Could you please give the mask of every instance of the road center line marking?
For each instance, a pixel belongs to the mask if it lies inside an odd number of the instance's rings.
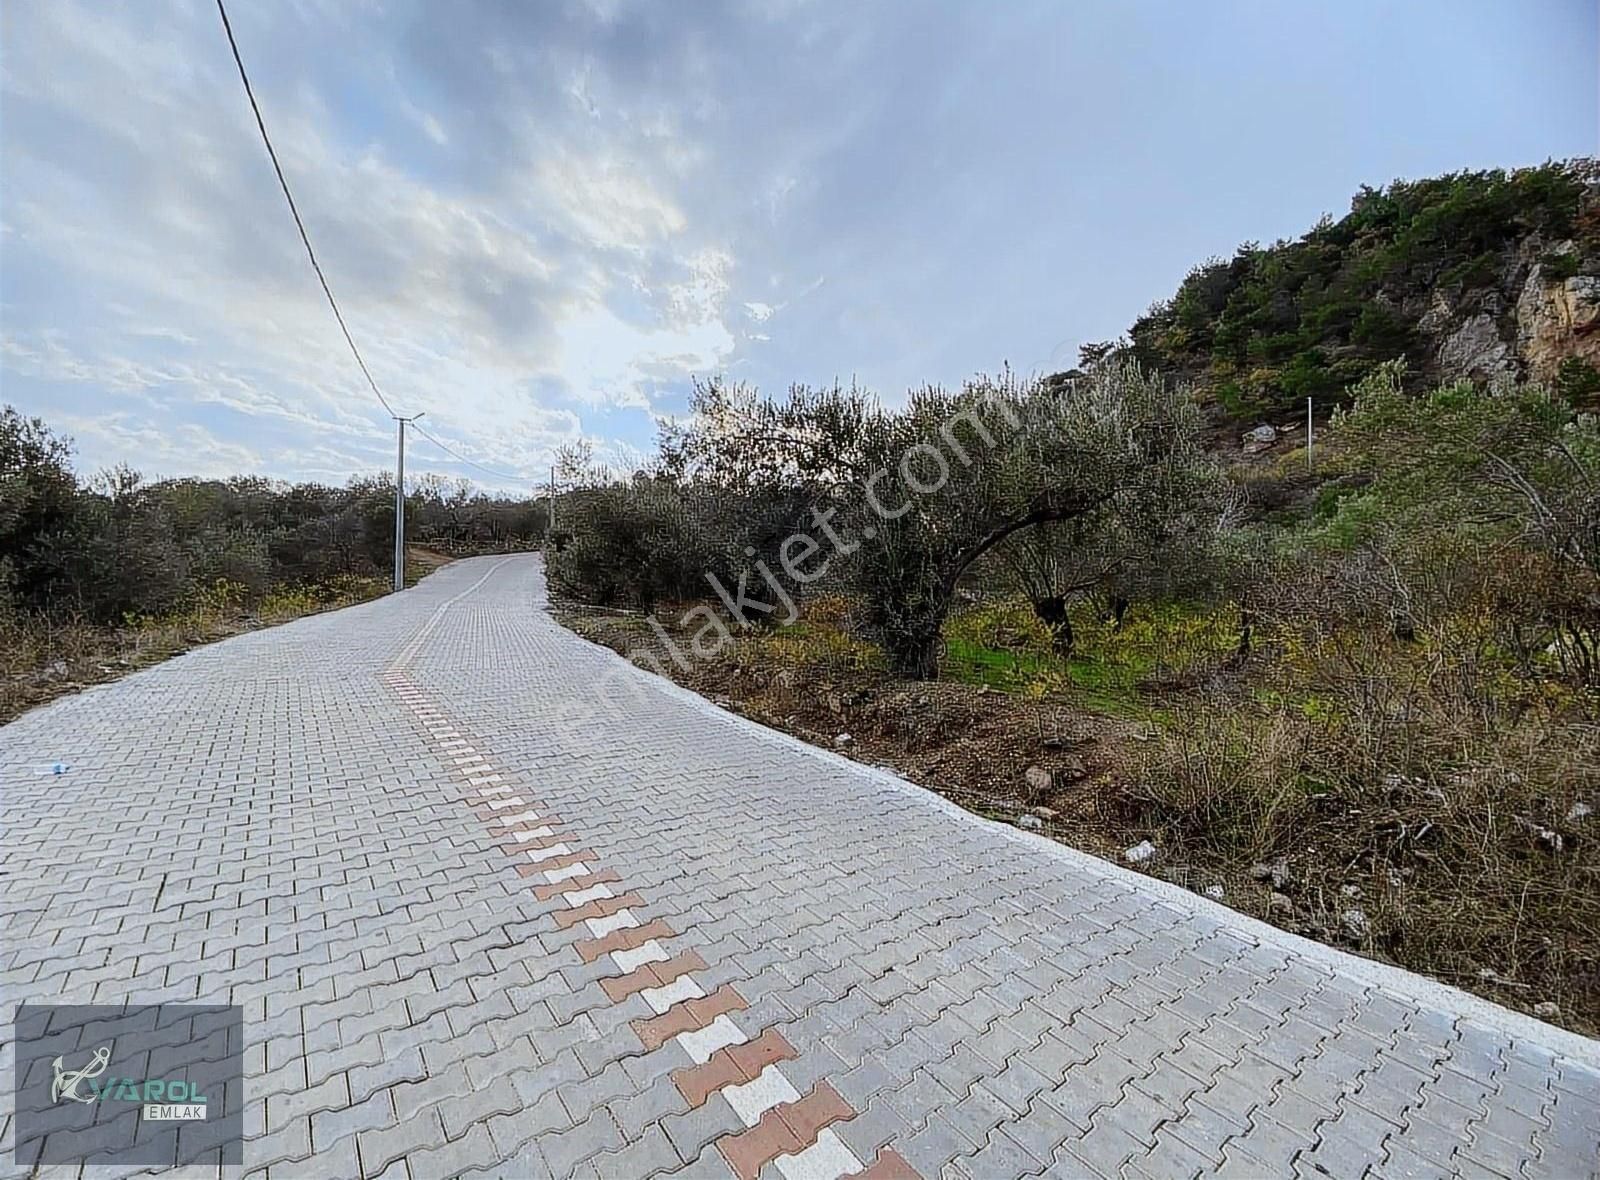
[[[602,937],[618,929],[637,927],[639,923],[629,909],[625,908],[608,915],[584,920],[593,937]]]
[[[703,998],[705,993],[691,977],[685,975],[663,986],[641,990],[638,994],[643,997],[655,1013],[660,1014],[683,1000]]]
[[[684,1049],[696,1064],[703,1064],[719,1049],[747,1041],[746,1034],[741,1030],[724,1014],[719,1016],[710,1024],[703,1028],[684,1032],[674,1038]]]

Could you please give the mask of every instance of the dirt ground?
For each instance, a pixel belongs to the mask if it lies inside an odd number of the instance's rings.
[[[1512,977],[1521,957],[1453,946],[1450,923],[1460,919],[1462,881],[1419,858],[1397,869],[1395,859],[1371,855],[1374,825],[1382,829],[1381,817],[1344,810],[1333,798],[1307,828],[1293,855],[1269,865],[1240,859],[1203,835],[1186,841],[1149,825],[1138,800],[1139,759],[1159,738],[1153,724],[1068,694],[1028,695],[960,681],[902,682],[875,668],[785,666],[766,646],[740,638],[717,658],[693,661],[686,671],[665,660],[675,680],[724,708],[864,763],[885,767],[979,815],[1039,831],[1065,844],[1184,887],[1294,933],[1422,972],[1512,1007],[1533,1010],[1541,999],[1560,997],[1560,1012],[1540,1011],[1542,1017],[1592,1035],[1600,1026],[1600,988],[1586,962],[1588,938],[1562,966],[1553,962],[1522,982]],[[567,627],[620,653],[656,649],[658,641],[638,614],[569,607],[556,611]],[[1354,928],[1342,919],[1358,904],[1375,918]],[[1159,849],[1148,861],[1127,856],[1146,840]]]
[[[864,763],[885,768],[978,814],[1033,829],[1095,855],[1127,864],[1125,852],[1150,834],[1129,825],[1117,801],[1126,770],[1126,749],[1150,737],[1141,723],[1079,707],[1059,698],[1029,699],[983,686],[949,681],[910,682],[893,680],[878,672],[840,675],[831,681],[804,680],[789,669],[764,667],[736,656],[729,659],[695,661],[687,671],[670,664],[674,680],[729,710]],[[564,624],[593,641],[623,653],[650,643],[653,636],[638,616],[558,611]],[[1189,885],[1188,873],[1169,865],[1158,875]],[[1194,888],[1217,883],[1209,878]]]

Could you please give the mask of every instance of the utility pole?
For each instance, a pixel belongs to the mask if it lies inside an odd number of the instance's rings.
[[[413,422],[423,417],[424,412],[408,417],[393,415],[398,427],[397,471],[396,476],[395,526],[393,589],[397,592],[404,589],[404,573],[405,569],[404,548],[405,533],[404,524],[405,497],[404,480],[405,429],[407,422]]]
[[[1306,435],[1306,450],[1308,470],[1314,470],[1313,455],[1313,398],[1308,395],[1307,402]]]

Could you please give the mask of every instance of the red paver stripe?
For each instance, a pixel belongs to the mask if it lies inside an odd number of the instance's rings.
[[[545,860],[516,865],[516,870],[523,876],[530,876],[580,863],[588,863],[598,861],[598,855],[591,849],[584,849],[573,852],[562,854]]]
[[[776,1028],[768,1028],[759,1037],[745,1043],[718,1050],[705,1063],[677,1070],[671,1075],[675,1084],[692,1108],[704,1104],[711,1094],[727,1085],[754,1080],[767,1065],[798,1057],[797,1051]]]
[[[697,952],[689,951],[660,962],[648,963],[625,975],[600,979],[601,984],[613,1002],[618,1002],[639,991],[669,984],[680,976],[692,971],[705,969],[706,964]]]
[[[538,900],[547,900],[568,892],[579,891],[601,883],[619,882],[621,878],[615,870],[605,869],[601,871],[575,877],[556,883],[536,886],[534,892]]]
[[[530,810],[537,812],[539,818],[520,821],[523,827],[535,827],[546,825],[559,829],[561,821],[557,815],[548,811],[536,800],[527,800],[523,807],[504,809],[482,817],[487,830],[497,838],[512,830],[505,820],[523,815]],[[481,805],[474,810],[483,811]]]
[[[495,846],[513,855],[528,850],[540,850],[573,838],[558,831],[551,835],[522,840],[517,839],[510,834],[507,828],[499,832],[493,832]]]
[[[586,919],[607,916],[625,908],[644,906],[644,901],[637,893],[630,893],[617,897],[595,899],[580,906],[554,912],[552,916],[557,926],[564,929]]]
[[[710,995],[678,1003],[657,1016],[633,1021],[632,1026],[647,1051],[658,1047],[680,1033],[704,1028],[721,1015],[747,1008],[749,1003],[730,985],[724,984]]]
[[[670,938],[675,936],[673,929],[661,919],[655,919],[645,925],[613,931],[600,938],[578,940],[572,944],[584,962],[592,962],[602,955],[618,950],[632,949],[652,939]]]
[[[717,1146],[730,1167],[741,1180],[756,1180],[765,1165],[780,1156],[798,1152],[805,1146],[798,1141],[793,1132],[773,1111],[767,1111],[757,1125],[735,1135],[726,1136],[717,1141]]]
[[[778,1156],[796,1153],[815,1143],[818,1133],[831,1123],[854,1117],[855,1111],[824,1081],[796,1102],[779,1104],[765,1112],[756,1126],[719,1140],[717,1145],[732,1169],[744,1180],[756,1180],[762,1168]]]
[[[824,1081],[816,1084],[811,1093],[793,1103],[781,1104],[775,1109],[803,1144],[809,1145],[815,1142],[820,1131],[829,1124],[854,1117],[856,1112],[829,1083]]]

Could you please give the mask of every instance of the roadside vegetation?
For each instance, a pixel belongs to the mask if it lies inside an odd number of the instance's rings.
[[[885,402],[860,387],[793,388],[776,398],[720,378],[698,384],[688,418],[663,426],[655,458],[629,474],[598,468],[581,447],[564,454],[547,560],[550,584],[568,625],[734,710],[902,774],[967,807],[1163,877],[1303,935],[1406,966],[1592,1035],[1600,1030],[1600,400],[1600,179],[1587,161],[1365,189],[1346,218],[1200,268],[1117,341],[1085,346],[1077,369],[1041,377],[1002,373]],[[335,488],[247,479],[145,481],[124,468],[79,481],[65,441],[9,409],[0,414],[0,716],[215,635],[382,593],[389,571],[394,487],[379,477]],[[472,496],[466,487],[425,480],[407,495],[412,542],[443,556],[530,548],[546,534],[545,505]],[[1317,407],[1314,455],[1298,442],[1307,395]]]
[[[907,776],[968,807],[1165,877],[1298,933],[1400,964],[1590,1034],[1600,1024],[1600,430],[1582,360],[1543,380],[1446,378],[1416,324],[1431,287],[1487,301],[1491,275],[1583,295],[1577,276],[1597,274],[1595,194],[1568,165],[1458,178],[1363,193],[1348,219],[1199,272],[1119,343],[1086,347],[1079,369],[1039,379],[1003,374],[885,404],[860,389],[794,389],[776,399],[715,380],[699,388],[690,418],[663,431],[658,457],[642,471],[616,476],[569,454],[550,576],[570,626],[742,713]],[[1337,407],[1318,423],[1315,457],[1269,428],[1265,447],[1239,446],[1248,415],[1302,405],[1308,391]]]
[[[0,721],[84,684],[110,679],[206,641],[387,593],[391,580],[394,513],[392,478],[360,478],[341,488],[242,477],[223,480],[177,479],[148,482],[126,467],[81,482],[72,470],[70,442],[7,406],[0,411]],[[417,577],[454,555],[532,548],[544,534],[545,504],[473,495],[469,485],[424,478],[407,497],[408,538],[415,547],[407,574]]]

